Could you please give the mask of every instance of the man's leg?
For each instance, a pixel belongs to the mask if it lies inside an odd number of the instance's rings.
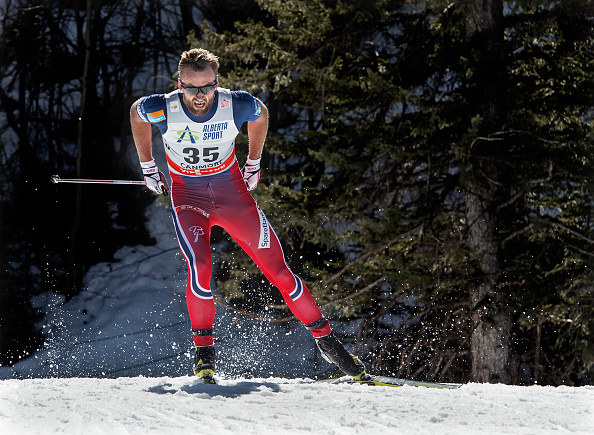
[[[309,290],[299,277],[292,273],[285,261],[283,250],[276,234],[262,211],[254,203],[252,207],[246,208],[232,220],[228,219],[220,224],[234,239],[254,261],[270,282],[279,289],[289,308],[294,315],[306,325],[312,324],[320,320],[323,316],[318,306],[314,300]],[[329,335],[331,330],[327,323],[311,330],[314,337],[318,336]]]
[[[210,225],[209,218],[205,216],[196,208],[182,207],[174,207],[172,214],[177,237],[180,248],[185,258],[188,268],[188,279],[186,297],[191,324],[193,330],[211,330],[214,322],[215,309],[210,284],[212,272],[212,259],[210,247]],[[195,336],[196,345],[208,345],[207,340],[212,341],[212,336]]]
[[[210,285],[210,281],[212,273],[212,259],[210,247],[210,220],[198,209],[185,206],[174,207],[172,214],[179,245],[188,265],[188,281],[186,291],[186,300],[191,322],[195,350],[194,373],[209,383],[214,383],[215,356],[212,327],[214,322],[215,308]]]

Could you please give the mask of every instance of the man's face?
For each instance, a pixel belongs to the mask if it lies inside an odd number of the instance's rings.
[[[191,113],[198,116],[203,116],[209,111],[214,101],[215,94],[214,90],[205,95],[203,92],[199,92],[195,95],[189,90],[180,89],[183,91],[183,99],[184,103]],[[212,68],[209,64],[203,71],[195,71],[191,68],[187,68],[182,71],[180,75],[180,80],[184,87],[200,87],[214,85],[216,81],[216,76]]]

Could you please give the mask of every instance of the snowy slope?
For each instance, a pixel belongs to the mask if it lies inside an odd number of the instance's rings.
[[[325,384],[305,379],[290,380],[277,378],[221,381],[221,385],[205,385],[187,376],[172,378],[150,378],[142,377],[111,379],[79,378],[57,379],[6,380],[0,382],[0,433],[7,434],[65,433],[70,434],[174,434],[178,433],[205,434],[363,434],[409,433],[420,434],[591,434],[594,426],[593,416],[594,388],[523,387],[471,384],[456,390],[437,390],[405,386],[397,388]]]
[[[67,302],[55,294],[44,294],[33,302],[47,314],[43,324],[48,339],[45,347],[13,367],[0,367],[0,434],[69,433],[180,433],[188,431],[195,434],[245,433],[249,434],[320,433],[497,433],[524,434],[563,433],[594,433],[594,387],[523,387],[470,384],[456,390],[436,390],[408,387],[396,388],[323,384],[310,379],[325,373],[332,368],[319,357],[310,334],[298,323],[279,325],[251,319],[217,307],[215,338],[217,349],[217,372],[223,377],[218,385],[204,385],[188,375],[191,367],[191,332],[184,299],[186,266],[178,251],[168,212],[163,206],[149,208],[151,234],[158,240],[155,246],[124,247],[116,255],[116,262],[96,265],[87,273],[82,294]]]

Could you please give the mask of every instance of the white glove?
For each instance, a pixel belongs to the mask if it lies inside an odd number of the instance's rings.
[[[143,172],[145,184],[149,189],[158,194],[168,195],[169,188],[164,174],[159,170],[154,160],[146,162],[140,162],[141,167]]]
[[[241,170],[243,178],[246,184],[248,191],[255,189],[257,185],[260,178],[260,159],[254,160],[248,158],[245,165]]]

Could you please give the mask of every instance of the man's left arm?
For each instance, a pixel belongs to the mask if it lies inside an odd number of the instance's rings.
[[[268,112],[267,108],[262,102],[258,100],[261,111],[260,115],[257,119],[247,122],[248,137],[249,145],[249,151],[248,158],[245,165],[242,170],[242,174],[247,186],[248,190],[253,190],[257,186],[260,176],[260,161],[264,144],[268,129]]]
[[[249,159],[254,160],[260,160],[268,129],[268,109],[260,100],[261,109],[261,113],[258,119],[247,122],[247,126],[249,145]]]

